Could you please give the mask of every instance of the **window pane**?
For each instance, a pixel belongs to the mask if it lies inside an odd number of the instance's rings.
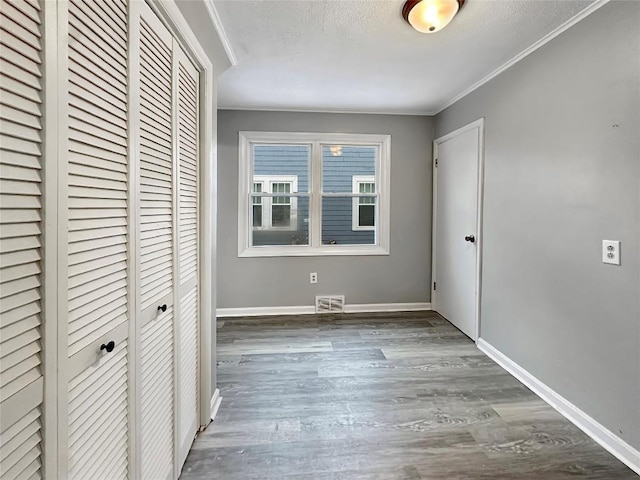
[[[371,182],[359,182],[359,192],[357,193],[375,193],[375,183]]]
[[[273,228],[284,227],[289,227],[291,223],[291,216],[290,218],[291,211],[291,207],[288,205],[275,205],[275,203],[272,207],[272,220],[271,224]]]
[[[377,152],[378,148],[374,146],[325,145],[322,147],[322,156],[323,160],[322,169],[323,174],[322,187],[323,192],[340,193],[353,193],[353,176],[375,176],[375,169]],[[360,193],[374,193],[366,191]]]
[[[263,218],[263,224],[261,229],[252,229],[252,246],[260,246],[305,245],[309,245],[309,196],[302,196],[292,199],[292,205],[272,205],[272,210],[270,215],[265,211]],[[277,223],[268,228],[266,224],[270,220]]]
[[[362,230],[353,230],[357,225],[358,217],[354,225],[354,201],[358,201],[358,197],[349,196],[325,197],[322,200],[322,245],[376,245],[376,234],[374,229]],[[375,206],[372,205],[367,207],[374,210]],[[361,207],[356,202],[355,206]],[[359,208],[355,210],[359,213]],[[361,216],[357,212],[356,215]],[[373,222],[369,226],[373,226]]]
[[[373,204],[360,204],[358,210],[359,218],[358,225],[361,227],[373,227],[375,224],[375,205]],[[375,204],[375,199],[371,199],[374,200]]]
[[[278,193],[309,192],[309,181],[310,145],[267,145],[255,144],[253,147],[253,165],[254,183],[258,180],[256,177],[265,176],[272,178],[277,182],[278,177],[287,177],[291,176],[296,178],[297,188],[293,189],[290,182],[288,185],[289,190],[273,190],[274,193]],[[265,186],[262,191],[267,192],[269,189]],[[280,189],[281,184],[276,183]]]
[[[272,183],[272,192],[270,193],[291,193],[291,183],[287,182],[278,182],[276,183]]]
[[[262,191],[262,183],[254,183],[252,192],[255,193],[261,193]],[[252,202],[254,205],[263,203],[262,202],[262,197],[258,196],[253,196],[252,198]]]
[[[260,205],[253,205],[253,227],[262,227],[262,206]]]
[[[289,182],[286,183],[280,182],[278,183],[272,183],[271,193],[291,193],[291,183]],[[289,205],[291,202],[291,197],[283,197],[277,196],[279,197],[273,197],[272,201],[274,205],[280,204],[281,205]]]

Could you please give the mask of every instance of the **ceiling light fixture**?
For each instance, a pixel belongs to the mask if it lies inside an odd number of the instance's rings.
[[[403,18],[417,31],[423,33],[434,33],[447,26],[464,4],[465,0],[409,0],[405,2],[402,12]]]

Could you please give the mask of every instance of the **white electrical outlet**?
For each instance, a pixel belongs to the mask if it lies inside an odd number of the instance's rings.
[[[318,280],[318,276],[317,272],[311,272],[310,275],[310,283],[312,284],[316,284]]]
[[[602,251],[602,262],[606,264],[621,265],[620,256],[620,241],[603,240]]]

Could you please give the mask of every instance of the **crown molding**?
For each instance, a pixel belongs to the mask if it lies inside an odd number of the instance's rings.
[[[214,4],[213,0],[203,0],[208,13],[218,35],[229,60],[232,66],[238,65],[238,62],[232,47],[228,36],[225,30]]]
[[[438,114],[447,108],[468,95],[523,59],[543,46],[559,35],[573,26],[609,2],[611,0],[596,0],[596,1],[530,46],[496,69],[442,105],[434,114]]]
[[[245,111],[268,112],[301,113],[345,114],[362,115],[387,115],[410,116],[433,116],[438,112],[434,111],[387,111],[371,110],[327,109],[282,108],[278,107],[261,107],[239,106],[224,106],[218,105],[218,111]]]

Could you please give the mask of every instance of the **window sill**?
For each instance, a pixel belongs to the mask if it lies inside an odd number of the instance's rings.
[[[370,256],[389,255],[389,250],[381,246],[373,245],[352,245],[332,246],[328,245],[319,247],[301,246],[276,246],[250,247],[239,252],[238,257],[242,258],[265,257],[295,257],[318,256]]]

